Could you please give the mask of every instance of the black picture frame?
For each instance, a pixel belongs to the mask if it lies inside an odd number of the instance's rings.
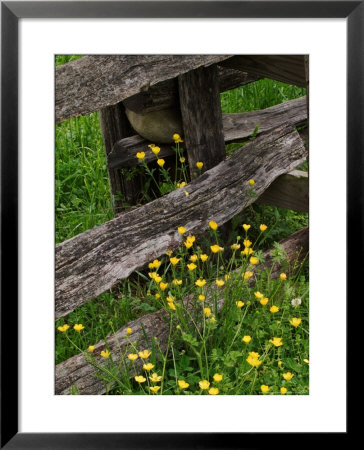
[[[208,1],[182,2],[134,1],[54,2],[41,1],[35,2],[1,2],[1,315],[1,448],[12,449],[81,449],[192,448],[256,448],[261,445],[261,439],[279,439],[282,446],[282,437],[277,436],[234,433],[143,433],[138,434],[126,433],[18,433],[18,380],[17,375],[18,363],[17,342],[18,328],[16,319],[18,315],[17,291],[18,287],[18,56],[18,21],[22,18],[206,18],[347,18],[347,239],[347,260],[363,248],[364,188],[362,178],[364,171],[363,157],[364,141],[364,1]],[[347,286],[354,292],[361,292],[358,282],[363,274],[363,261],[351,266],[347,273]],[[311,440],[310,432],[300,437],[300,445]],[[336,438],[347,437],[347,431]],[[11,349],[9,349],[9,335],[11,335]]]

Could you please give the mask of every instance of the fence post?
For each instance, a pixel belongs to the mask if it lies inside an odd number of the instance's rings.
[[[125,113],[124,107],[121,102],[118,104],[106,107],[98,111],[105,150],[107,157],[111,151],[115,142],[123,138],[133,135],[134,133]],[[115,216],[125,208],[125,201],[130,205],[136,205],[137,197],[141,189],[141,179],[139,175],[131,176],[125,173],[125,168],[123,172],[119,169],[111,169],[108,165],[108,173],[109,177],[111,194],[114,208]],[[118,198],[121,194],[122,198]]]
[[[208,67],[199,68],[188,72],[178,77],[180,102],[183,124],[185,147],[187,152],[191,176],[193,180],[200,172],[196,165],[197,162],[203,162],[202,172],[210,169],[222,161],[226,155],[224,142],[223,129],[217,66],[213,65]]]

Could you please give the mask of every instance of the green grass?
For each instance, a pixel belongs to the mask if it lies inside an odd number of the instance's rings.
[[[56,242],[59,243],[113,218],[105,154],[97,113],[87,116],[70,119],[56,126],[55,146],[56,158],[55,176]],[[269,335],[277,330],[277,323],[283,311],[283,325],[279,330],[284,335],[290,336],[290,351],[285,352],[280,348],[271,350],[268,359],[264,361],[264,373],[259,370],[255,377],[253,393],[260,393],[260,384],[275,385],[281,371],[277,364],[278,358],[283,361],[284,370],[295,370],[295,376],[290,383],[291,393],[308,393],[308,367],[302,360],[308,357],[308,336],[299,326],[292,338],[293,327],[286,321],[285,314],[291,311],[290,301],[294,290],[296,296],[302,296],[302,306],[299,310],[306,332],[308,313],[308,271],[307,264],[302,267],[299,277],[288,281],[287,286],[291,286],[291,292],[283,290],[280,303],[282,307],[278,316],[274,316],[254,302],[252,290],[247,290],[238,284],[231,291],[229,301],[231,305],[242,298],[252,303],[244,320],[244,332],[252,335],[252,350],[264,355]],[[155,300],[152,281],[145,282],[148,271],[133,274],[117,288],[86,303],[72,313],[56,322],[56,327],[66,324],[82,323],[85,328],[80,334],[72,330],[67,331],[76,345],[71,346],[62,333],[56,332],[56,364],[80,352],[77,348],[86,349],[90,345],[98,342],[127,323],[159,307]],[[208,361],[214,361],[212,370],[224,372],[224,389],[220,384],[221,392],[232,393],[249,393],[252,381],[240,388],[234,383],[237,376],[232,359],[247,369],[245,355],[241,354],[241,344],[234,341],[229,350],[224,345],[230,345],[241,317],[240,310],[233,308],[228,312],[224,311],[218,319],[219,326],[213,329],[213,340],[209,344]],[[260,223],[266,223],[269,227],[260,244],[261,252],[307,224],[309,215],[279,208],[254,204],[234,218],[231,238],[234,242],[242,232],[241,223],[252,224],[249,237],[254,242],[258,237]],[[265,79],[221,94],[222,112],[242,112],[265,108],[304,95],[306,90]],[[190,345],[175,335],[175,359],[166,361],[165,393],[177,393],[176,376],[183,377],[196,389],[197,378],[202,377],[196,357],[186,354]],[[112,393],[124,393],[131,389],[133,393],[144,393],[140,386],[125,380],[125,386],[116,388]],[[73,55],[57,55],[56,65],[81,57]],[[258,289],[269,290],[274,284],[264,280]],[[194,285],[190,282],[179,295],[184,295],[193,291]],[[203,274],[209,282],[214,282],[211,265],[210,272]],[[232,144],[226,148],[228,152],[234,151],[241,144]]]

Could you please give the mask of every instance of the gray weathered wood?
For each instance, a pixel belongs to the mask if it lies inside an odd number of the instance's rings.
[[[277,178],[263,194],[257,199],[257,203],[275,206],[300,211],[309,212],[309,181],[307,172],[299,170],[295,170]]]
[[[144,331],[150,340],[156,337],[162,352],[166,351],[169,332],[168,315],[163,309],[154,313],[146,315],[125,325],[113,335],[109,336],[106,340],[115,364],[119,363],[121,359],[121,352],[128,352],[128,341],[126,337],[126,329],[131,328],[132,332],[128,338],[130,342],[138,342],[138,349],[142,350],[148,347],[145,340]],[[76,387],[79,395],[99,395],[105,393],[106,389],[103,381],[96,377],[96,369],[88,363],[83,354],[78,354],[57,365],[55,372],[55,393],[59,395],[69,395],[72,387]],[[280,242],[287,255],[287,259],[291,268],[294,269],[308,255],[308,226]],[[281,272],[279,264],[273,263],[272,256],[272,251],[266,251],[265,256],[265,263],[259,270],[269,267],[273,268],[271,274],[272,279],[277,278]],[[99,365],[103,365],[105,362],[99,353],[106,349],[105,341],[101,341],[95,345],[95,349],[93,354]],[[218,310],[222,308],[225,298],[224,290],[218,299]],[[207,298],[205,303],[211,303],[214,285],[211,285],[212,290]],[[184,298],[184,303],[191,307],[189,301],[192,297]],[[135,366],[140,369],[141,363],[140,359],[135,362]],[[255,279],[251,278],[248,283],[252,284]]]
[[[114,143],[119,140],[133,134],[133,131],[126,117],[123,105],[120,103],[116,105],[106,107],[99,111],[99,118],[106,155],[107,158],[112,150]],[[111,194],[114,210],[116,214],[123,210],[123,205],[125,201],[130,205],[135,205],[138,194],[143,186],[140,176],[130,179],[117,168],[112,168],[108,165],[108,171]],[[117,198],[121,194],[124,198],[124,202]]]
[[[257,135],[285,123],[292,123],[297,127],[304,124],[307,120],[306,97],[305,96],[282,103],[265,109],[243,113],[227,114],[223,114],[223,124],[225,143],[239,142],[243,139],[249,138],[253,133],[257,125],[259,127]]]
[[[56,84],[55,95],[56,123],[76,116],[89,114],[92,112],[117,103],[148,88],[156,83],[170,79],[201,66],[206,66],[226,59],[230,56],[213,55],[90,55],[57,67],[56,68]]]
[[[137,113],[146,113],[154,111],[169,109],[174,107],[179,108],[178,82],[176,78],[164,81],[152,86],[150,86],[148,90],[132,96],[124,100],[123,103],[128,109]],[[224,92],[256,81],[262,78],[262,77],[245,73],[241,71],[222,67],[218,67],[218,84],[220,92]]]
[[[304,55],[238,55],[220,63],[221,66],[243,71],[249,73],[269,78],[290,84],[305,87],[306,83],[305,68]]]
[[[249,179],[255,178],[255,191],[259,197],[277,177],[292,170],[305,160],[307,153],[298,134],[291,125],[286,125],[260,136],[190,183],[185,188],[176,190],[165,196],[72,238],[56,246],[55,301],[57,318],[65,315],[84,303],[105,291],[139,267],[168,251],[180,246],[181,238],[177,231],[178,226],[184,225],[190,233],[198,235],[208,229],[208,222],[213,219],[220,224],[225,223],[254,201],[250,194]]]
[[[178,80],[180,104],[183,127],[184,147],[187,152],[191,179],[213,167],[225,158],[226,153],[224,143],[221,107],[218,83],[217,65],[208,67],[202,67],[179,76]],[[196,162],[203,162],[202,170],[199,170],[196,166]]]
[[[304,124],[307,118],[306,103],[306,98],[302,97],[297,99],[288,101],[278,105],[261,110],[244,113],[226,114],[222,114],[223,130],[225,144],[233,142],[243,142],[251,136],[258,124],[259,127],[257,135],[283,124],[289,122],[297,126]],[[136,157],[136,153],[144,151],[146,154],[145,162],[150,162],[154,160],[155,156],[147,147],[149,142],[139,136],[133,136],[121,140],[115,143],[112,151],[108,156],[108,163],[111,168],[134,166],[139,163]],[[176,154],[175,153],[172,145],[159,145],[161,149],[160,157],[165,157]]]

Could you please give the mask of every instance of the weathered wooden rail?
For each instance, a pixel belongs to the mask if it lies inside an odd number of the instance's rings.
[[[208,222],[212,219],[222,225],[254,201],[249,192],[248,180],[254,177],[256,182],[255,190],[258,195],[262,194],[278,176],[290,171],[303,162],[307,156],[307,152],[299,135],[291,125],[284,125],[254,140],[186,186],[143,206],[72,238],[56,247],[56,317],[60,317],[72,311],[77,307],[110,288],[121,279],[128,277],[131,272],[164,253],[179,246],[181,242],[177,229],[181,225],[185,226],[189,233],[199,235],[208,228]]]
[[[307,119],[306,96],[261,110],[243,113],[225,114],[222,115],[223,130],[224,140],[225,144],[236,142],[243,142],[249,138],[254,132],[257,126],[259,127],[257,135],[270,130],[284,123],[290,123],[297,127],[305,124]],[[135,155],[143,150],[146,154],[144,161],[148,163],[155,160],[155,156],[148,148],[149,141],[138,135],[136,135],[116,141],[112,150],[108,155],[108,166],[113,169],[118,168],[132,167],[141,163],[137,159]],[[161,152],[158,156],[164,158],[175,154],[174,146],[167,144],[160,144]]]
[[[91,299],[111,288],[138,268],[181,244],[181,237],[177,231],[178,226],[184,225],[190,234],[198,236],[207,231],[209,219],[224,224],[254,201],[308,212],[308,173],[294,170],[307,159],[308,151],[308,128],[295,130],[308,122],[308,98],[304,97],[259,111],[231,114],[221,114],[220,93],[266,77],[308,88],[308,57],[304,55],[123,55],[96,55],[88,56],[56,68],[56,122],[98,111],[107,160],[107,166],[116,218],[56,246],[56,269],[55,312],[56,318],[62,317]],[[123,202],[116,199],[120,193],[128,204],[135,206],[144,180],[141,174],[131,180],[126,171],[138,164],[137,152],[146,151],[146,163],[152,163],[155,158],[147,148],[152,135],[143,126],[146,119],[166,120],[166,141],[153,142],[161,147],[160,157],[166,157],[166,164],[174,153],[169,136],[178,131],[182,134],[192,181],[183,188],[128,212],[123,211]],[[95,369],[85,361],[84,355],[80,354],[58,365],[56,369],[56,394],[69,394],[71,386],[76,386],[81,394],[99,394],[105,392],[103,381],[95,377]],[[167,337],[162,310],[127,325],[107,339],[112,352],[120,345],[125,346],[125,329],[130,325],[134,331],[132,337],[143,343],[142,325],[149,335],[158,337],[163,350]],[[308,229],[284,240],[291,261],[299,246],[305,256],[308,250]],[[225,148],[226,143],[249,141],[227,158]],[[256,198],[251,197],[248,181],[252,177],[255,181]],[[94,346],[97,354],[106,347],[103,341]],[[196,161],[204,161],[202,171],[196,171]],[[168,130],[168,118],[173,116],[172,128]],[[161,138],[161,132],[157,129],[155,136]],[[267,253],[267,263],[271,262]]]

